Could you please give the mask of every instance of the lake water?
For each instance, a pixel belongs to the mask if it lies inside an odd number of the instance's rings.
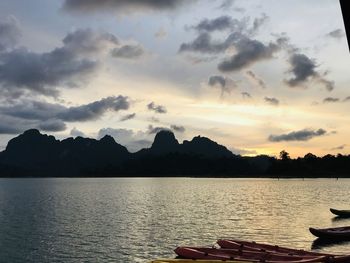
[[[350,208],[350,180],[345,179],[289,180],[259,179],[198,179],[182,178],[142,179],[138,178],[98,179],[52,179],[0,179],[0,262],[146,262],[154,258],[174,257],[173,249],[180,245],[211,245],[219,238],[231,238],[260,241],[303,249],[342,253],[350,253],[350,242],[331,245],[312,243],[316,239],[308,232],[308,227],[326,227],[350,225],[350,220],[336,220],[329,211],[330,207],[342,209]]]

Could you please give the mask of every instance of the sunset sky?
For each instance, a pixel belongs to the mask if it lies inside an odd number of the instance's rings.
[[[133,152],[151,145],[156,132],[162,129],[172,129],[180,142],[199,135],[208,137],[238,154],[247,155],[267,154],[276,156],[283,149],[295,157],[311,152],[317,155],[350,153],[350,100],[349,81],[350,57],[340,7],[338,0],[306,1],[302,0],[102,0],[1,0],[0,5],[0,151],[5,148],[8,140],[32,127],[60,139],[78,136],[97,138],[109,134]]]

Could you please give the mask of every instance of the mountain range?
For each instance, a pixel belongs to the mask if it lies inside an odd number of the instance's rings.
[[[53,136],[42,134],[37,129],[30,129],[9,141],[5,150],[0,153],[0,177],[102,177],[137,176],[198,176],[213,177],[217,176],[234,177],[241,176],[260,177],[286,175],[296,177],[339,175],[350,176],[350,157],[341,155],[335,156],[330,155],[320,158],[308,153],[304,158],[290,159],[288,153],[284,152],[284,156],[280,159],[263,155],[252,157],[244,157],[234,154],[225,147],[205,137],[197,136],[190,141],[186,140],[180,144],[171,131],[164,130],[157,133],[151,147],[131,154],[127,148],[117,143],[112,136],[107,135],[99,140],[80,137],[58,140]]]

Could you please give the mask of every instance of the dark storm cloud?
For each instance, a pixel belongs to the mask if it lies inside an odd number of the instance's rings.
[[[267,103],[274,106],[278,106],[279,104],[280,103],[278,99],[271,97],[265,97],[264,99],[266,103]]]
[[[149,103],[147,106],[148,110],[154,111],[154,112],[162,114],[163,113],[167,113],[167,111],[165,107],[161,105],[157,105],[153,102]]]
[[[313,130],[305,129],[303,130],[290,132],[290,133],[278,135],[270,135],[268,138],[268,140],[272,142],[291,141],[307,141],[315,137],[317,137],[325,135],[327,132],[323,129]]]
[[[171,10],[176,8],[185,3],[187,4],[196,1],[192,0],[65,0],[63,7],[65,10],[72,11],[83,12],[81,13],[88,12],[104,11],[111,12],[123,12],[125,11],[130,12],[142,10]]]
[[[218,69],[223,72],[237,71],[251,65],[252,64],[259,61],[272,58],[275,52],[279,51],[280,47],[276,44],[272,43],[265,45],[261,42],[257,40],[253,40],[248,38],[243,38],[234,45],[236,49],[237,53],[228,59],[225,60],[218,65]]]
[[[345,34],[343,30],[341,29],[337,29],[335,30],[334,30],[326,34],[326,36],[338,39],[340,39],[346,36],[345,35]]]
[[[208,85],[212,87],[218,87],[221,89],[221,93],[222,97],[225,93],[231,93],[232,90],[236,88],[237,88],[237,83],[233,80],[231,78],[225,77],[218,75],[213,75],[215,76],[210,76],[208,81]]]
[[[21,31],[19,27],[19,24],[17,20],[14,16],[9,16],[5,18],[0,18],[0,52],[7,49],[8,48],[12,48],[16,45],[18,41],[21,36]]]
[[[111,51],[111,55],[114,57],[118,58],[133,59],[141,57],[144,53],[145,52],[141,45],[125,45],[121,47],[115,48]]]
[[[61,85],[75,87],[80,85],[86,82],[86,78],[96,71],[98,64],[99,55],[107,48],[118,44],[117,38],[113,35],[107,33],[94,31],[90,29],[77,30],[67,35],[63,40],[63,46],[46,53],[35,53],[24,48],[11,50],[0,54],[0,83],[2,83],[1,90],[9,93],[18,94],[25,91],[33,92],[49,96],[57,96],[59,92],[57,86]]]
[[[176,132],[183,133],[185,132],[185,127],[183,126],[176,125],[172,125],[171,124],[170,129]]]
[[[315,61],[303,54],[296,53],[291,55],[289,62],[291,66],[290,72],[295,76],[285,81],[290,87],[302,86],[311,79],[313,79],[325,86],[328,91],[332,91],[334,88],[334,82],[327,80],[320,75],[316,70],[317,66]]]
[[[324,103],[335,103],[341,101],[339,100],[341,99],[332,97],[328,97],[324,99],[323,102]]]
[[[133,114],[128,114],[124,116],[123,115],[120,119],[120,121],[125,121],[130,120],[134,118],[135,118],[136,114],[137,113],[131,113]]]
[[[253,71],[250,70],[245,73],[256,83],[256,84],[262,88],[266,88],[266,83],[256,75]]]

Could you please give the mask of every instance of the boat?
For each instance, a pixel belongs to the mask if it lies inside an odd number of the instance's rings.
[[[341,210],[330,208],[331,213],[332,213],[340,217],[350,217],[350,210]]]
[[[148,263],[243,263],[240,261],[236,261],[218,260],[204,260],[186,259],[158,259],[156,260],[151,261]],[[243,262],[246,263],[255,263],[253,262]]]
[[[249,242],[250,241],[234,240],[226,240],[222,239],[217,241],[217,243],[221,248],[236,249],[240,249],[254,251],[263,251],[275,253],[280,253],[289,255],[304,256],[332,256],[332,254],[314,252],[310,251],[306,251],[301,249],[295,249],[273,245],[261,243],[257,243],[253,241]]]
[[[235,260],[239,262],[254,262],[277,263],[285,262],[296,263],[323,262],[328,262],[330,257],[322,255],[323,256],[293,256],[285,254],[274,253],[257,251],[248,251],[233,249],[223,249],[200,247],[179,247],[175,249],[175,253],[182,258],[188,259],[211,260]],[[346,259],[349,261],[335,261],[338,262],[349,262],[350,256]],[[331,262],[334,262],[333,257]]]
[[[309,230],[313,235],[322,239],[335,240],[350,240],[350,226],[345,226],[347,227],[326,228],[322,229],[314,228],[310,227]]]

